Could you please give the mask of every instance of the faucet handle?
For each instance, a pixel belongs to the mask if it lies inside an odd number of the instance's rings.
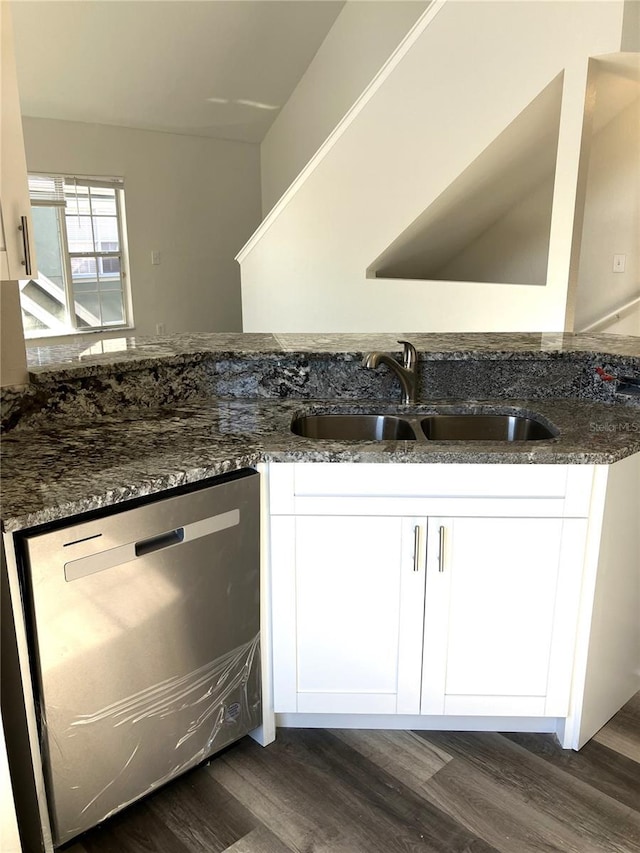
[[[403,345],[403,365],[406,369],[415,370],[417,362],[417,352],[415,346],[407,340],[398,340],[397,342]]]

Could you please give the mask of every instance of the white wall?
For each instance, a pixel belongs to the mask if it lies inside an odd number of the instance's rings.
[[[614,0],[608,3],[570,2],[449,2],[426,13],[429,24],[381,85],[291,194],[287,194],[242,253],[244,330],[318,331],[377,330],[453,331],[560,330],[565,321],[588,56],[619,50],[623,4]],[[496,284],[366,280],[366,269],[564,68],[564,85],[549,253],[548,279],[545,287]]]
[[[640,304],[630,309],[629,312],[614,318],[605,325],[602,326],[596,330],[600,333],[627,335],[640,337]]]
[[[537,189],[516,204],[503,216],[462,252],[438,271],[438,279],[486,282],[518,282],[543,285],[546,281],[551,207],[554,183],[552,177],[539,185]]]
[[[130,268],[136,334],[155,334],[157,323],[165,323],[167,333],[241,330],[240,274],[234,256],[260,220],[259,147],[251,144],[123,128],[25,117],[23,121],[28,170],[33,171],[86,175],[124,176]],[[161,252],[161,265],[151,265],[151,251]]]
[[[624,15],[622,37],[620,50],[627,52],[636,52],[640,51],[640,2],[637,0],[625,0],[624,7]]]
[[[267,213],[353,104],[428,5],[418,0],[352,0],[347,2],[298,85],[272,125],[261,145],[262,211]]]
[[[640,99],[637,99],[608,123],[593,137],[590,155],[576,302],[575,327],[578,331],[614,311],[640,294],[640,158]],[[613,273],[613,254],[626,254],[625,273]]]

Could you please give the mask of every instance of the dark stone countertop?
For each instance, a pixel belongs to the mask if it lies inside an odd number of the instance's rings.
[[[620,396],[617,382],[603,380],[602,373],[640,377],[640,338],[562,334],[262,334],[214,333],[147,338],[121,338],[91,345],[87,337],[70,344],[29,349],[30,386],[2,390],[2,517],[4,529],[11,532],[149,495],[261,462],[331,462],[608,464],[640,451],[640,395]],[[399,353],[398,339],[410,339],[418,349],[421,402],[410,410],[415,414],[473,406],[488,412],[509,412],[518,407],[556,425],[560,434],[552,440],[513,443],[401,441],[370,442],[320,441],[294,436],[289,428],[294,415],[302,411],[398,411],[398,383],[388,370],[364,370],[358,362],[371,349]]]
[[[294,436],[289,429],[292,417],[301,412],[348,411],[390,412],[404,409],[394,402],[349,400],[331,403],[296,399],[218,399],[202,396],[172,407],[127,409],[93,419],[52,416],[46,424],[12,430],[2,439],[2,517],[4,530],[12,532],[144,496],[265,461],[286,462],[328,462],[608,464],[640,451],[640,409],[579,400],[486,400],[482,402],[428,401],[404,410],[416,413],[473,408],[487,412],[512,412],[514,408],[537,414],[560,430],[555,439],[529,442],[429,442],[407,441],[373,442],[320,441]]]
[[[147,367],[160,364],[194,362],[210,356],[221,359],[261,360],[295,354],[315,357],[330,356],[339,361],[360,360],[364,353],[374,349],[393,352],[399,352],[398,339],[409,339],[416,347],[422,361],[474,360],[480,356],[484,360],[499,360],[556,359],[584,355],[603,359],[608,356],[640,358],[640,339],[629,336],[574,334],[570,333],[428,333],[401,332],[393,334],[383,333],[318,334],[314,333],[209,333],[172,335],[164,337],[124,337],[91,344],[88,338],[66,344],[28,348],[29,370],[33,378],[55,374],[57,379],[108,374],[124,368]]]

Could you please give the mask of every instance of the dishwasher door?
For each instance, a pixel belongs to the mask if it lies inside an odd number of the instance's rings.
[[[70,526],[24,536],[25,595],[30,604],[33,631],[36,691],[39,697],[43,759],[55,844],[61,844],[211,755],[261,723],[259,629],[259,475],[247,470],[220,483]]]

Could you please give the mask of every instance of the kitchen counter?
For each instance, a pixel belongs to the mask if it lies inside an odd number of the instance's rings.
[[[364,370],[359,363],[364,351],[374,348],[397,352],[396,336],[209,335],[147,340],[110,353],[86,353],[85,360],[75,347],[51,347],[32,352],[32,386],[4,393],[8,408],[26,407],[2,441],[2,515],[4,531],[11,532],[139,497],[261,462],[357,462],[609,464],[640,451],[640,407],[599,402],[604,394],[611,403],[611,383],[602,383],[592,368],[597,362],[609,371],[640,372],[638,339],[602,336],[516,335],[409,335],[420,351],[423,395],[427,397],[409,411],[426,414],[437,408],[469,407],[473,390],[497,392],[473,404],[486,412],[510,412],[513,407],[537,414],[560,430],[556,439],[520,443],[360,442],[313,440],[291,434],[291,418],[303,411],[400,411],[398,381],[385,370]],[[428,371],[436,362],[444,369],[439,374]],[[460,361],[465,372],[451,377]]]
[[[640,357],[640,341],[631,336],[593,335],[566,333],[423,333],[399,332],[395,334],[383,333],[322,334],[308,333],[209,333],[146,337],[125,337],[102,341],[92,345],[83,340],[69,344],[28,348],[28,363],[32,375],[41,375],[53,371],[59,376],[97,373],[126,366],[147,365],[169,361],[190,361],[214,354],[218,359],[239,356],[257,359],[264,356],[279,356],[289,353],[336,356],[348,359],[360,359],[363,353],[373,349],[389,351],[398,350],[397,339],[410,339],[424,360],[475,359],[479,354],[494,360],[515,358],[548,359],[574,355]]]
[[[308,439],[293,435],[288,427],[297,412],[372,410],[372,403],[352,401],[332,404],[294,400],[215,400],[200,398],[176,407],[108,415],[90,423],[71,424],[67,418],[52,419],[47,427],[11,431],[2,441],[3,465],[2,509],[4,530],[14,531],[164,490],[264,461],[283,462],[347,462],[496,463],[609,464],[640,450],[640,411],[575,401],[495,401],[482,404],[483,411],[508,412],[513,406],[537,413],[561,431],[557,439],[519,443],[393,442],[345,442]],[[402,407],[390,403],[373,405],[377,411],[395,411]],[[438,406],[434,403],[418,405],[411,410],[427,413]]]
[[[638,670],[636,621],[637,605],[637,483],[640,460],[640,396],[624,393],[623,377],[640,377],[639,339],[550,335],[405,335],[333,336],[207,335],[103,343],[88,350],[85,344],[30,350],[30,386],[2,389],[2,515],[7,614],[2,621],[10,641],[2,644],[13,668],[6,706],[25,741],[9,760],[24,773],[40,809],[25,807],[32,826],[48,827],[28,636],[20,574],[18,531],[126,502],[260,463],[402,463],[419,490],[406,499],[407,477],[401,465],[367,469],[312,465],[274,465],[262,482],[271,487],[269,535],[263,537],[262,616],[264,719],[257,738],[264,745],[275,737],[276,707],[283,715],[278,724],[404,727],[513,730],[528,730],[538,717],[540,731],[555,731],[565,745],[577,748],[625,701]],[[296,683],[297,641],[326,654],[317,637],[287,634],[292,625],[313,631],[312,620],[296,616],[296,562],[306,577],[317,575],[319,585],[307,587],[308,612],[325,612],[335,621],[335,594],[326,565],[341,582],[350,570],[366,571],[366,586],[350,581],[354,602],[341,611],[347,614],[336,661],[324,658],[324,671],[341,673],[344,637],[352,632],[364,654],[376,649],[382,623],[398,627],[383,636],[393,684],[409,684],[413,711],[401,696],[384,715],[374,705],[382,656],[374,654],[360,666],[345,701],[349,702],[362,672],[373,674],[341,719],[335,716],[340,690],[330,688],[323,699],[312,684],[319,719],[283,719],[305,708],[274,705],[275,683]],[[534,414],[558,430],[556,438],[528,442],[322,441],[295,436],[289,426],[299,413],[362,412],[421,414],[470,406],[486,412]],[[531,666],[531,687],[511,686],[513,658],[493,651],[482,655],[482,671],[492,689],[471,687],[460,692],[471,698],[463,711],[452,711],[442,678],[456,645],[448,639],[456,623],[466,627],[473,609],[483,625],[468,632],[474,646],[489,619],[500,642],[508,630],[527,662],[542,660],[549,671],[548,687],[539,688],[538,665]],[[402,408],[398,380],[388,369],[369,370],[362,367],[362,354],[373,349],[399,353],[396,337],[412,339],[419,351],[420,403]],[[482,579],[481,601],[472,585],[468,603],[441,598],[453,574],[438,571],[437,546],[446,527],[456,541],[472,541],[473,574]],[[357,510],[329,494],[313,504],[313,519],[293,494],[294,477],[322,477],[348,493],[356,478],[368,482]],[[349,514],[355,514],[367,556],[362,562],[332,549]],[[494,564],[516,567],[523,583],[505,585]],[[413,571],[398,571],[409,544],[414,542]],[[372,564],[397,587],[369,583]],[[495,480],[510,483],[507,492],[487,499]],[[545,620],[525,590],[532,590],[551,616]],[[477,658],[468,657],[473,685],[478,682]],[[485,530],[472,526],[476,515],[490,519]],[[543,492],[528,500],[535,480],[543,482]],[[409,681],[395,671],[412,661]],[[477,464],[504,464],[499,475]],[[439,525],[441,537],[424,535],[432,524]],[[416,572],[416,552],[421,541],[424,559]],[[505,685],[495,697],[495,672]],[[431,692],[423,705],[420,693],[425,683]],[[384,493],[385,484],[396,483],[394,494]],[[468,482],[483,483],[476,494]]]

